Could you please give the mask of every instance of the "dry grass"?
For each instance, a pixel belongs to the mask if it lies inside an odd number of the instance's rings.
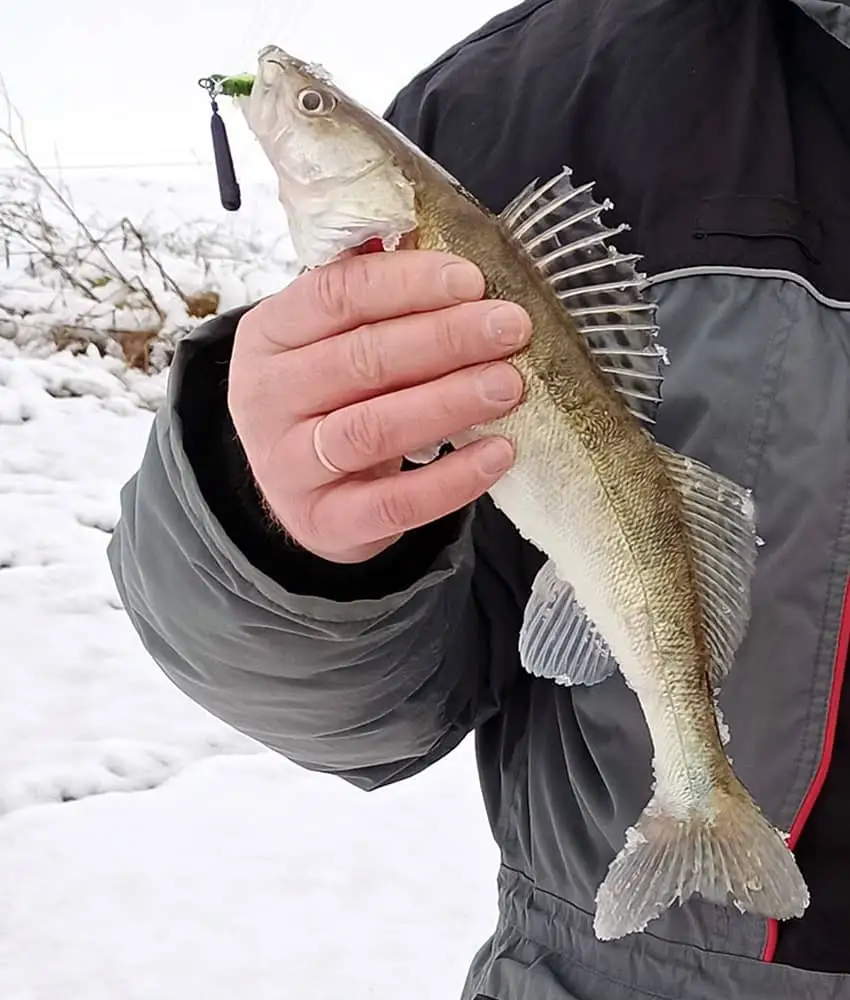
[[[219,293],[213,290],[206,290],[185,296],[186,312],[194,318],[205,318],[217,314],[220,306],[220,297]]]
[[[12,266],[12,251],[28,256],[27,274],[46,281],[56,292],[57,303],[75,302],[73,318],[46,325],[43,316],[30,318],[30,311],[0,301],[0,335],[14,339],[20,331],[41,328],[58,349],[80,354],[93,344],[103,355],[116,346],[129,366],[150,371],[152,347],[159,343],[159,357],[173,354],[173,341],[190,328],[165,331],[166,313],[159,288],[181,299],[187,316],[197,320],[215,315],[221,306],[219,292],[208,288],[185,291],[167,270],[148,236],[126,216],[104,230],[95,230],[76,209],[70,193],[62,183],[52,181],[28,153],[24,122],[12,103],[0,77],[0,106],[5,105],[5,124],[0,123],[0,145],[11,152],[20,169],[0,181],[0,265]],[[112,322],[103,319],[111,309]]]

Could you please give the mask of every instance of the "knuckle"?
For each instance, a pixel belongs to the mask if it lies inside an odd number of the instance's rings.
[[[363,272],[357,265],[357,258],[346,261],[339,262],[315,269],[312,273],[313,287],[313,294],[318,308],[324,316],[336,323],[343,323],[351,312],[353,300],[358,282],[356,277]]]
[[[327,533],[324,524],[321,505],[306,500],[301,503],[291,505],[285,526],[288,534],[295,540],[303,545],[313,543]]]
[[[290,346],[290,318],[300,310],[296,283],[302,279],[297,279],[282,290],[252,305],[238,320],[234,339],[233,358],[254,359],[266,357],[270,352],[275,353],[288,350]]]
[[[430,419],[438,426],[457,430],[464,429],[474,423],[477,418],[490,416],[479,404],[479,396],[475,389],[473,376],[466,371],[452,373],[429,388],[427,411]]]
[[[364,326],[357,330],[347,339],[349,355],[348,360],[349,368],[356,378],[358,383],[368,389],[376,389],[384,384],[386,377],[386,362],[383,341],[373,326]]]
[[[396,259],[393,280],[403,300],[413,302],[422,297],[422,291],[434,283],[433,276],[435,269],[434,264],[429,255],[423,255],[419,250],[412,253]]]
[[[467,311],[460,309],[451,309],[432,313],[435,342],[445,358],[459,362],[464,358],[467,352],[467,322],[464,321]]]
[[[345,445],[361,458],[376,461],[386,456],[387,438],[386,428],[375,409],[367,404],[360,404],[350,411],[340,429],[340,433]]]
[[[242,438],[246,433],[256,437],[265,437],[270,427],[289,426],[290,420],[287,411],[287,397],[280,393],[281,377],[280,367],[257,363],[250,359],[241,359],[238,363],[234,357],[231,367],[227,389],[227,405],[237,431]]]
[[[469,407],[465,405],[464,400],[458,398],[457,392],[452,390],[450,385],[430,386],[427,398],[427,429],[429,435],[433,434],[442,437],[461,429],[466,425],[468,417],[467,411]],[[422,404],[425,409],[426,398],[423,393]],[[424,421],[421,429],[426,430]]]
[[[294,282],[283,289],[252,305],[240,318],[237,323],[235,338],[235,345],[243,350],[249,350],[256,347],[258,340],[271,337],[272,333],[280,326],[281,316],[289,311],[288,305],[294,294]]]
[[[257,331],[263,327],[267,319],[267,314],[272,310],[268,300],[261,300],[250,307],[239,319],[236,326],[235,342],[239,344],[244,342],[246,338],[250,339]]]
[[[372,506],[372,519],[375,525],[381,532],[404,532],[417,523],[418,513],[416,502],[410,494],[399,490],[384,489],[376,492]]]

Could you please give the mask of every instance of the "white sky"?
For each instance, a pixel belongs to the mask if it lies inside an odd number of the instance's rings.
[[[399,87],[445,48],[512,3],[508,0],[431,0],[411,4],[400,0],[59,0],[0,0],[0,70],[12,99],[25,119],[30,150],[41,164],[61,163],[64,170],[88,165],[143,164],[211,160],[208,102],[195,81],[208,73],[253,70],[257,51],[265,44],[275,43],[306,59],[322,62],[341,84],[364,103],[381,112]],[[239,176],[266,177],[268,170],[253,147],[240,116],[223,104]]]

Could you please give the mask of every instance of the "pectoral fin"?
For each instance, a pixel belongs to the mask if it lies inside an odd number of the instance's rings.
[[[540,570],[534,581],[530,597],[526,606],[520,635],[519,650],[523,667],[534,676],[551,679],[563,685],[592,685],[602,681],[616,670],[617,665],[606,643],[577,600],[572,586],[557,576],[554,563],[550,560]]]

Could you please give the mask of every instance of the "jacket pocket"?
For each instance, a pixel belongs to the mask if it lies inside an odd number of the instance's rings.
[[[787,239],[797,244],[811,262],[820,261],[823,238],[822,228],[817,218],[795,201],[781,197],[736,195],[703,198],[697,206],[692,235],[699,239],[721,236],[749,239]]]

